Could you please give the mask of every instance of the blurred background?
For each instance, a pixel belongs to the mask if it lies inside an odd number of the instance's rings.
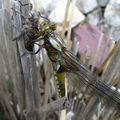
[[[120,0],[0,0],[0,69],[0,120],[120,120],[120,116],[115,112],[117,108],[116,106],[119,105],[120,106],[120,40]],[[97,96],[88,85],[85,89],[77,80],[78,76],[70,75],[66,75],[64,85],[65,83],[65,96],[69,98],[70,106],[65,108],[64,107],[65,97],[59,97],[53,68],[52,63],[48,57],[47,53],[45,49],[41,49],[39,53],[35,55],[28,54],[25,48],[24,43],[24,36],[18,40],[14,41],[12,40],[19,35],[23,29],[24,23],[24,19],[27,19],[31,14],[40,12],[42,16],[46,17],[52,22],[56,23],[56,28],[55,32],[59,34],[64,41],[63,43],[65,47],[75,55],[80,63],[88,70],[89,68],[90,74],[96,74],[97,77],[94,79],[100,78],[103,83],[106,83],[110,89],[114,92],[117,97],[118,94],[118,103],[114,105],[110,104],[106,108],[106,103],[112,99],[107,99],[103,94],[104,98]],[[113,95],[113,93],[108,93],[109,95]],[[35,45],[33,49],[36,49]],[[120,107],[118,111],[119,114]],[[23,55],[27,53],[27,55]]]

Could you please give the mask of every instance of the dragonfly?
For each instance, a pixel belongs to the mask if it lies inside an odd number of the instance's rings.
[[[69,75],[70,74],[74,74],[78,77],[77,81],[76,82],[74,78],[72,81],[69,79],[70,82],[77,85],[77,89],[80,90],[84,87],[82,86],[88,87],[88,88],[91,92],[91,93],[95,95],[104,101],[107,106],[111,105],[111,107],[115,107],[116,111],[120,111],[120,93],[116,90],[114,90],[107,84],[93,73],[91,73],[89,69],[88,69],[82,65],[74,54],[65,47],[63,40],[60,36],[60,35],[55,32],[56,28],[56,27],[55,23],[52,22],[46,18],[40,15],[40,17],[44,18],[46,20],[39,23],[39,19],[32,16],[29,23],[30,23],[30,27],[29,25],[24,31],[24,34],[23,34],[19,36],[14,39],[15,40],[19,38],[23,35],[25,35],[25,42],[24,42],[26,50],[30,52],[31,53],[36,54],[43,48],[45,48],[47,52],[49,58],[52,63],[59,91],[60,96],[65,96],[65,74]],[[35,43],[39,47],[37,51],[35,53],[34,51],[34,47]],[[42,44],[37,43],[40,41]],[[37,25],[36,27],[35,21],[36,21]]]

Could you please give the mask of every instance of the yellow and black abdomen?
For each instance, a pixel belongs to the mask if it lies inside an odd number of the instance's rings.
[[[45,47],[46,51],[47,49],[48,56],[53,64],[55,78],[58,91],[60,97],[66,96],[65,95],[65,72],[59,71],[59,68],[57,68],[57,64],[59,64],[58,67],[60,65],[61,55],[60,56],[60,51],[59,51],[54,48],[49,44],[46,44]]]
[[[58,91],[60,97],[64,97],[65,95],[65,73],[63,72],[56,72],[55,75],[56,82]]]

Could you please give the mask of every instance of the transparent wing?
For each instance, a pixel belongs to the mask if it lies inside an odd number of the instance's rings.
[[[75,86],[77,89],[82,91],[84,87],[87,87],[91,93],[92,94],[96,95],[96,96],[101,98],[102,100],[106,102],[107,105],[113,106],[117,109],[115,110],[120,110],[120,94],[117,90],[113,90],[112,87],[107,84],[102,80],[96,76],[96,75],[92,73],[81,64],[79,63],[81,62],[78,62],[77,58],[69,51],[65,49],[62,53],[62,58],[63,56],[64,62],[63,68],[66,72],[67,70],[67,73],[70,79],[67,81],[71,81],[69,83]],[[71,74],[75,74],[75,76],[76,77],[72,79],[73,75]]]

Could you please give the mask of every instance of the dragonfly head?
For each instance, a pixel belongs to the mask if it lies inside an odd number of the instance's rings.
[[[55,31],[56,30],[56,26],[55,23],[51,22],[43,21],[40,23],[40,32],[43,33],[45,34],[43,35],[48,35],[50,33]]]

